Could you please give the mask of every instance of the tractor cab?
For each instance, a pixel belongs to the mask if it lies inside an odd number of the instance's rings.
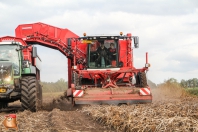
[[[11,44],[11,41],[10,44],[7,42],[1,42],[0,45],[0,65],[2,68],[6,66],[7,65],[11,65],[9,66],[13,67],[14,71],[14,75],[16,76],[19,75],[20,71],[19,73],[20,70],[19,65],[20,67],[19,59],[20,61],[19,56],[19,54],[17,50],[16,50],[18,46],[15,44]]]

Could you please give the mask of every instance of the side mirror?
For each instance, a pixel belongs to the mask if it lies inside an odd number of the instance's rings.
[[[134,37],[134,44],[135,48],[139,48],[139,37]]]
[[[35,58],[37,57],[37,47],[32,47],[32,57]]]

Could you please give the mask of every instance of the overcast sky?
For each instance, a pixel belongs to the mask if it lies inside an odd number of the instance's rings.
[[[39,0],[0,0],[0,36],[14,35],[14,31],[18,24],[41,22],[62,28],[67,28],[80,36],[85,32],[88,34],[118,34],[121,30],[124,34],[131,33],[136,36],[139,36],[140,41],[140,45],[139,49],[135,49],[134,52],[135,68],[142,68],[145,64],[145,52],[149,52],[149,62],[152,64],[148,74],[148,78],[155,83],[160,83],[172,77],[177,79],[179,81],[182,79],[198,78],[198,0],[117,0]],[[61,78],[67,79],[67,60],[62,54],[57,51],[39,46],[38,52],[42,60],[42,64],[41,81],[50,81],[54,82]]]

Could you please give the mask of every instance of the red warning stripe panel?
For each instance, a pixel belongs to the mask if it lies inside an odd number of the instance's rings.
[[[140,88],[140,95],[150,95],[151,94],[150,89],[151,88]]]
[[[73,97],[79,97],[83,96],[84,92],[83,90],[73,90]]]

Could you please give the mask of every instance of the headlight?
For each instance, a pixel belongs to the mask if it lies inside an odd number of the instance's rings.
[[[4,79],[6,82],[12,81],[11,80],[11,76],[9,76]]]

